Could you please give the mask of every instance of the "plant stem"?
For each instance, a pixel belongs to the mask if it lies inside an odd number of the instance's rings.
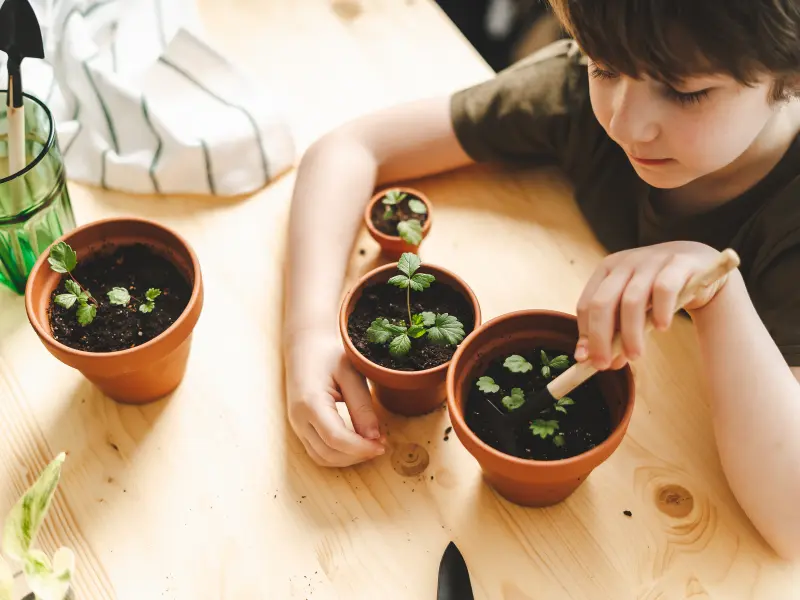
[[[407,288],[407,307],[409,320],[408,321],[408,327],[410,328],[412,325],[412,321],[410,305],[410,294],[411,288],[410,283],[409,281],[409,285]]]
[[[95,299],[75,278],[70,271],[68,273],[70,277],[80,288],[87,296],[90,301],[95,304],[96,307],[100,306],[99,305],[99,304]]]

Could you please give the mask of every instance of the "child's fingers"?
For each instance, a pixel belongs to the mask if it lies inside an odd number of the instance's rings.
[[[594,273],[584,288],[577,304],[577,317],[578,321],[579,335],[587,339],[587,350],[588,348],[589,316],[590,303],[595,294],[597,289],[608,275],[609,271],[605,266],[601,265]]]
[[[678,307],[676,306],[679,294],[690,278],[694,271],[690,262],[685,259],[676,256],[660,271],[653,286],[652,305],[651,312],[654,325],[659,330],[666,330],[671,324],[675,312]]]
[[[609,367],[612,359],[611,352],[611,346],[616,327],[620,300],[624,290],[633,273],[633,269],[620,266],[612,272],[602,281],[589,304],[588,333],[589,355],[593,365],[598,369],[605,369]]]
[[[670,257],[666,256],[659,259],[644,263],[638,268],[626,286],[622,296],[620,308],[620,330],[625,356],[632,360],[639,358],[644,351],[645,324],[654,284],[659,273]]]
[[[346,364],[341,364],[337,376],[338,382],[342,390],[344,401],[347,406],[355,431],[367,439],[376,440],[380,437],[380,431],[378,419],[373,407],[371,395],[365,379],[354,369],[347,359],[343,357]]]

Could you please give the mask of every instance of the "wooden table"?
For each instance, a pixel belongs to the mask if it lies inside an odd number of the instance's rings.
[[[62,483],[39,543],[50,552],[57,543],[71,546],[77,554],[79,599],[409,599],[434,599],[439,558],[450,539],[458,543],[471,569],[476,597],[483,600],[735,598],[800,599],[800,572],[776,560],[737,505],[720,470],[697,363],[698,351],[689,322],[651,340],[646,361],[637,367],[637,406],[627,437],[617,452],[566,503],[544,510],[523,509],[504,502],[483,483],[476,463],[453,435],[446,441],[447,411],[411,421],[380,413],[392,443],[417,442],[430,452],[430,467],[420,476],[404,479],[393,470],[390,456],[345,471],[318,468],[308,459],[285,420],[280,334],[285,233],[293,174],[255,196],[236,200],[134,197],[71,186],[79,223],[110,215],[137,214],[157,219],[185,233],[199,254],[207,285],[206,308],[197,329],[186,381],[171,398],[142,408],[119,406],[102,396],[80,376],[49,356],[27,323],[22,298],[0,292],[0,515],[4,513],[50,458],[63,449],[69,452]],[[393,102],[452,91],[491,76],[490,70],[429,0],[362,0],[362,13],[332,12],[328,0],[200,0],[202,15],[218,47],[282,95],[301,149],[344,119]],[[487,319],[511,310],[538,307],[572,311],[583,285],[603,254],[571,202],[569,186],[554,172],[499,172],[478,168],[418,182],[437,205],[437,221],[421,252],[423,260],[451,268],[473,285]],[[350,280],[376,264],[376,245],[364,234],[353,257]]]

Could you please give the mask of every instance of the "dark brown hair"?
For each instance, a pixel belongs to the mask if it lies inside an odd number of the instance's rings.
[[[638,77],[644,74],[672,84],[694,74],[726,73],[743,84],[752,85],[763,75],[769,75],[777,79],[771,95],[773,100],[783,100],[800,94],[800,0],[549,0],[554,11],[564,27],[588,56],[625,75]]]

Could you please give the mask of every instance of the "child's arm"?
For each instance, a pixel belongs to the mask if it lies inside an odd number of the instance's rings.
[[[753,523],[778,553],[788,559],[800,559],[800,519],[796,513],[800,500],[800,387],[797,369],[791,370],[753,305],[740,271],[735,270],[720,289],[709,289],[687,307],[696,325],[703,359],[702,367],[709,383],[711,413],[722,465],[734,495]],[[576,360],[590,360],[598,368],[619,368],[629,359],[640,357],[644,348],[644,322],[648,304],[652,304],[652,313],[658,329],[666,329],[672,321],[672,311],[678,294],[689,278],[709,264],[717,254],[717,250],[696,242],[671,242],[622,252],[608,256],[588,284],[578,304],[579,327],[582,337],[576,349]],[[612,364],[610,351],[617,313],[626,356]]]
[[[375,457],[382,452],[378,420],[374,413],[366,384],[345,358],[336,324],[344,277],[353,242],[360,226],[364,207],[377,184],[422,176],[463,166],[472,162],[461,148],[452,127],[449,96],[407,104],[384,110],[343,125],[314,143],[305,154],[299,167],[290,213],[286,295],[285,300],[284,345],[290,422],[309,453],[318,463],[329,466],[345,466]],[[336,411],[334,401],[344,399],[358,435],[348,429]]]

